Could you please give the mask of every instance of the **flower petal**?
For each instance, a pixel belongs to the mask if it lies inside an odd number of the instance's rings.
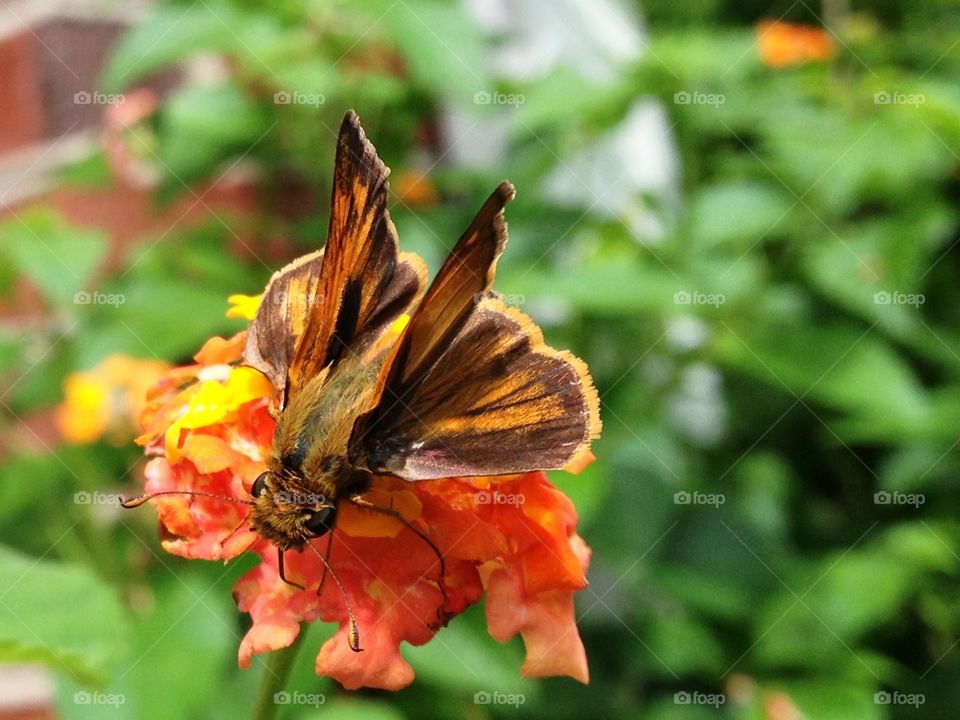
[[[251,296],[240,294],[235,294],[228,297],[228,302],[230,306],[227,311],[226,317],[231,318],[240,318],[253,321],[262,299],[262,295]]]
[[[518,633],[522,636],[526,650],[526,657],[520,672],[529,677],[567,675],[585,684],[590,681],[585,651],[576,626],[572,591],[553,590],[531,595],[524,590],[524,581],[518,568],[506,567],[494,570],[489,576],[487,587],[486,613],[489,632],[498,641],[505,642]]]

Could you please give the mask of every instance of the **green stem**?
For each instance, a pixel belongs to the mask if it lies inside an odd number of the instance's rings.
[[[302,628],[296,639],[288,647],[274,651],[269,655],[260,682],[255,701],[251,720],[271,720],[275,718],[280,705],[275,702],[275,694],[284,690],[291,669],[306,631]]]

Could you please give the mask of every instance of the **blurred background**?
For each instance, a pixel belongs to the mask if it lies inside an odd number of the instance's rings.
[[[121,513],[114,498],[140,487],[143,462],[132,437],[143,390],[167,364],[185,363],[211,334],[233,334],[244,323],[223,317],[229,293],[258,294],[272,270],[323,241],[336,130],[345,109],[355,108],[393,174],[391,211],[405,249],[422,253],[434,270],[491,189],[504,177],[519,188],[496,287],[543,326],[548,342],[587,359],[601,394],[604,431],[595,463],[580,476],[552,475],[576,503],[594,559],[576,610],[591,666],[592,684],[520,679],[521,643],[500,646],[486,635],[482,606],[472,608],[424,648],[405,648],[418,680],[402,693],[348,692],[312,673],[311,653],[303,651],[288,689],[303,699],[280,708],[282,718],[552,717],[809,719],[946,718],[960,708],[960,483],[960,367],[958,214],[960,190],[960,3],[949,1],[519,0],[71,2],[0,2],[0,658],[0,718],[232,718],[248,716],[262,666],[238,671],[235,652],[248,621],[231,602],[231,586],[254,562],[189,563],[161,552],[152,511]],[[317,649],[331,628],[315,625],[305,647]]]

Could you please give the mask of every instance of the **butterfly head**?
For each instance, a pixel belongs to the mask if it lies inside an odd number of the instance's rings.
[[[268,470],[259,475],[252,485],[253,508],[250,516],[253,528],[259,534],[273,543],[282,550],[300,550],[313,538],[321,537],[334,528],[336,517],[336,505],[333,499],[310,488],[298,477],[285,471],[279,472]]]

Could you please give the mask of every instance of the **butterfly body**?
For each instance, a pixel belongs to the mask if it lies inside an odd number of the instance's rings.
[[[337,506],[343,497],[363,492],[369,484],[370,473],[352,462],[347,452],[355,418],[366,410],[383,357],[365,364],[351,358],[343,361],[332,374],[315,377],[292,399],[278,418],[272,453],[268,460],[263,489],[256,498],[251,523],[259,533],[290,549],[300,549],[309,540],[321,533],[316,532],[333,526]],[[322,515],[323,521],[316,520],[312,528],[309,521]]]

